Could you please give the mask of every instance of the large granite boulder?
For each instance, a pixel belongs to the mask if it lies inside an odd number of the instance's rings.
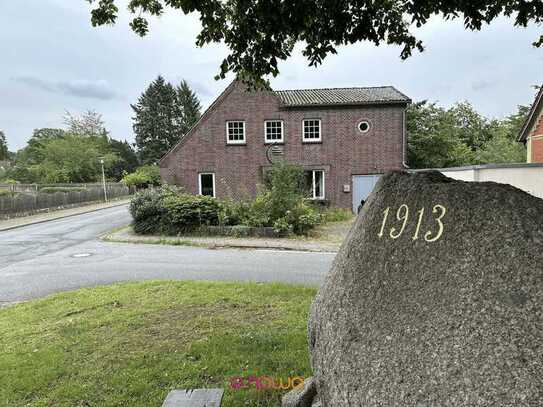
[[[467,183],[450,179],[436,172],[412,174],[398,172],[385,175],[378,183],[337,256],[332,268],[312,307],[309,324],[310,351],[318,396],[324,407],[353,406],[421,407],[440,406],[543,406],[543,201],[508,185],[492,183]]]

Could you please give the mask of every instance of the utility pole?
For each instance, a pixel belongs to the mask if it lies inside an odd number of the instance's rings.
[[[106,203],[108,202],[107,193],[106,183],[105,176],[104,163],[104,159],[102,158],[100,159],[102,174],[102,178],[104,194],[105,201]]]

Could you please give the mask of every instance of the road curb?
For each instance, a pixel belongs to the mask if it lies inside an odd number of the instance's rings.
[[[277,246],[270,245],[270,246],[254,244],[242,244],[202,242],[192,240],[188,237],[175,243],[170,243],[153,239],[145,240],[114,236],[120,231],[120,230],[107,232],[99,237],[100,240],[110,243],[116,243],[148,245],[159,245],[177,247],[183,246],[188,247],[194,247],[211,250],[233,249],[240,250],[253,250],[270,251],[293,252],[305,253],[326,254],[337,254],[339,250],[321,250],[313,248],[309,248],[277,245]]]
[[[115,205],[108,206],[103,208],[98,208],[83,212],[65,215],[49,219],[45,219],[33,222],[17,225],[11,226],[4,228],[0,227],[0,232],[7,231],[33,225],[45,223],[61,219],[63,219],[95,212],[111,208],[127,205],[130,203],[125,201],[124,203],[120,203]]]

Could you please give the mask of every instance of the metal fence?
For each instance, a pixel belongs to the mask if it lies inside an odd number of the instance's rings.
[[[0,190],[6,190],[11,192],[0,195],[0,219],[3,219],[50,210],[73,207],[92,202],[105,201],[103,184],[95,184],[24,184],[4,185],[0,184]],[[134,191],[122,183],[106,183],[107,199],[114,199],[130,195]],[[41,192],[41,189],[47,187],[72,188],[81,188],[81,190],[54,192]]]

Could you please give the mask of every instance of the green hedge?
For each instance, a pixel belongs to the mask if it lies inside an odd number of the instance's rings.
[[[145,190],[137,193],[131,201],[130,209],[133,219],[133,227],[135,232],[139,234],[149,234],[156,233],[177,234],[190,231],[202,226],[219,225],[220,204],[215,198],[204,196],[197,196],[184,193],[174,187],[163,187],[153,190]]]
[[[218,201],[214,198],[207,196],[198,196],[186,194],[179,194],[177,195],[170,195],[165,198],[163,204],[165,211],[165,222],[163,225],[163,231],[171,233],[180,233],[186,231],[190,231],[200,226],[207,225],[219,225],[219,216],[220,206]]]
[[[3,196],[10,195],[11,191],[6,189],[0,189],[0,196]]]

